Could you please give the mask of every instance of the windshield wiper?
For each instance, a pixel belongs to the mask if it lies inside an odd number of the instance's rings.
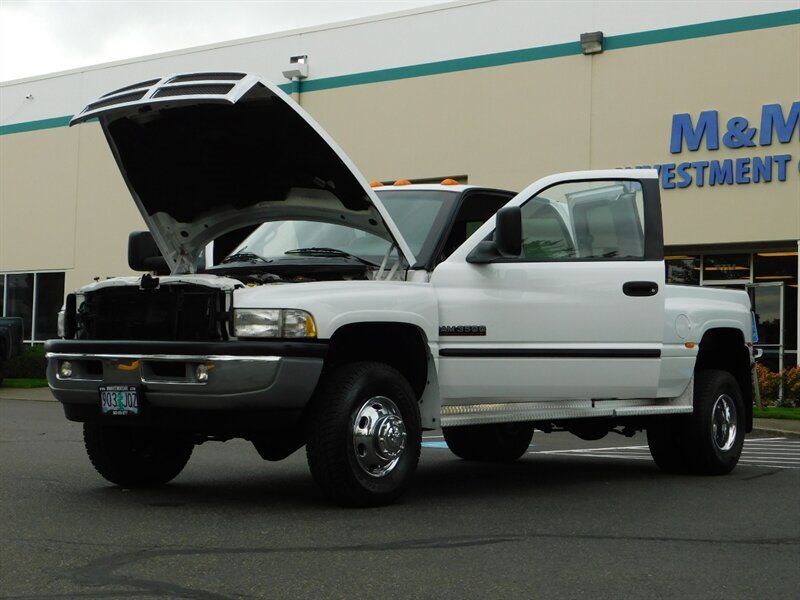
[[[228,256],[223,259],[220,264],[224,264],[236,262],[252,262],[250,263],[260,262],[269,263],[270,261],[252,252],[238,252]]]
[[[299,248],[286,251],[285,254],[295,254],[303,256],[336,257],[346,258],[354,260],[364,265],[372,267],[379,267],[377,264],[339,249],[323,247],[309,247],[307,248]]]

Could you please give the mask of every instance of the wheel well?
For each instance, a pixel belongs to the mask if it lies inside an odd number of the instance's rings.
[[[695,370],[718,369],[731,373],[738,383],[742,394],[745,407],[753,407],[753,393],[751,377],[750,355],[745,344],[743,333],[737,329],[727,328],[711,329],[704,334],[699,346],[699,351],[696,362]],[[746,413],[746,431],[750,432],[752,428],[752,410],[748,409]]]
[[[324,369],[331,369],[344,363],[365,360],[382,362],[398,370],[406,379],[417,397],[421,397],[427,383],[427,369],[429,349],[423,332],[417,327],[411,324],[395,323],[372,322],[347,325],[340,328],[332,335]]]

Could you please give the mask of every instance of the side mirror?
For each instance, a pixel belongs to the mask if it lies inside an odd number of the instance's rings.
[[[495,225],[494,240],[486,240],[479,243],[471,253],[467,256],[466,261],[470,263],[488,263],[501,258],[518,258],[522,252],[522,225],[521,210],[519,206],[508,206],[500,209],[497,213],[495,219]]]
[[[166,261],[160,252],[149,230],[129,233],[128,248],[128,263],[130,268],[135,271],[155,272],[160,275],[168,275],[170,271]]]

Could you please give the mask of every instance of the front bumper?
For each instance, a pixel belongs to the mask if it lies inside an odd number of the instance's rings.
[[[48,360],[47,373],[48,382],[53,394],[65,407],[67,414],[85,414],[69,408],[96,407],[99,414],[99,385],[138,385],[148,408],[188,411],[229,411],[302,409],[309,400],[319,378],[327,350],[327,344],[322,342],[238,342],[172,342],[138,341],[50,340],[45,345]],[[63,361],[69,361],[72,367],[72,376],[66,378],[59,373]],[[205,365],[209,376],[205,382],[197,378],[198,365]]]

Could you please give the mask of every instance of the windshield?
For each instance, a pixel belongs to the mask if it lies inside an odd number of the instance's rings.
[[[274,221],[263,223],[232,252],[229,257],[254,255],[263,258],[283,257],[304,249],[333,249],[359,257],[381,257],[387,253],[391,242],[361,230],[341,225],[312,221],[291,220],[287,221]]]
[[[383,203],[415,257],[420,257],[423,247],[434,229],[438,232],[439,228],[433,228],[437,224],[437,219],[442,215],[445,202],[448,198],[454,197],[455,192],[409,189],[411,190],[397,190],[378,192],[378,196]]]
[[[333,256],[346,254],[380,263],[380,259],[385,256],[391,245],[389,241],[367,232],[345,225],[303,220],[268,221],[261,225],[230,253],[225,262],[235,259],[253,262],[258,260],[297,255]],[[410,190],[385,192],[380,193],[380,198],[415,256],[419,256],[443,211],[444,203],[454,192]]]

